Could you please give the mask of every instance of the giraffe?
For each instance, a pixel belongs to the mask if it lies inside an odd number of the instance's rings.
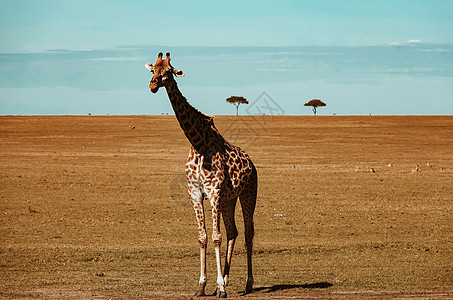
[[[144,66],[153,74],[149,87],[152,93],[156,93],[161,87],[165,87],[168,96],[180,126],[191,145],[185,169],[188,185],[188,193],[194,209],[198,227],[198,240],[200,247],[200,276],[195,296],[204,296],[207,280],[206,259],[207,237],[203,202],[206,197],[210,201],[212,212],[212,239],[215,251],[217,272],[217,296],[222,298],[227,296],[225,289],[228,285],[233,250],[238,233],[235,222],[235,209],[238,197],[240,201],[243,215],[247,256],[247,276],[245,293],[251,293],[253,289],[252,256],[254,229],[253,217],[256,203],[257,191],[257,171],[248,154],[224,139],[214,124],[213,117],[204,114],[190,105],[180,91],[174,78],[185,76],[184,72],[173,67],[170,63],[170,53],[166,53],[166,58],[162,60],[163,54],[159,53],[155,64],[149,63]],[[227,248],[223,273],[221,265],[220,250],[222,239],[220,228],[220,216],[222,216],[226,230]]]

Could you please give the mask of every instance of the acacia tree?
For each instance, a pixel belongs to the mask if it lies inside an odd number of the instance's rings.
[[[242,104],[247,104],[249,103],[248,100],[243,97],[239,96],[232,96],[228,98],[227,97],[226,102],[231,103],[236,107],[236,114],[238,117],[238,109],[241,103]]]
[[[313,99],[303,105],[306,106],[312,106],[312,109],[315,116],[316,116],[317,107],[322,107],[327,105],[322,101],[318,99]]]

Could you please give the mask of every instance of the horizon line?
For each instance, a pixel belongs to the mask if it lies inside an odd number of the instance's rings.
[[[453,114],[387,114],[337,114],[315,115],[311,114],[297,115],[293,114],[271,115],[245,115],[223,114],[215,114],[209,115],[215,117],[281,117],[361,117],[359,116],[368,117],[378,116],[383,117],[453,117]],[[116,117],[139,116],[144,116],[173,117],[176,115],[174,113],[148,114],[95,114],[86,113],[88,114],[0,114],[0,117]]]

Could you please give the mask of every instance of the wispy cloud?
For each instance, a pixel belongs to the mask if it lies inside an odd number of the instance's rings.
[[[421,40],[417,39],[411,39],[407,41],[395,41],[388,44],[392,46],[411,45],[421,43]]]

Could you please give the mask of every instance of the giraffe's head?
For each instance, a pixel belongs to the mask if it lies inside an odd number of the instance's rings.
[[[148,70],[154,74],[150,82],[149,87],[152,93],[156,93],[159,89],[161,87],[165,86],[168,81],[173,79],[173,75],[177,77],[184,77],[184,72],[173,67],[170,63],[170,53],[166,52],[166,59],[162,60],[163,53],[159,53],[155,64],[150,63],[145,65]]]

